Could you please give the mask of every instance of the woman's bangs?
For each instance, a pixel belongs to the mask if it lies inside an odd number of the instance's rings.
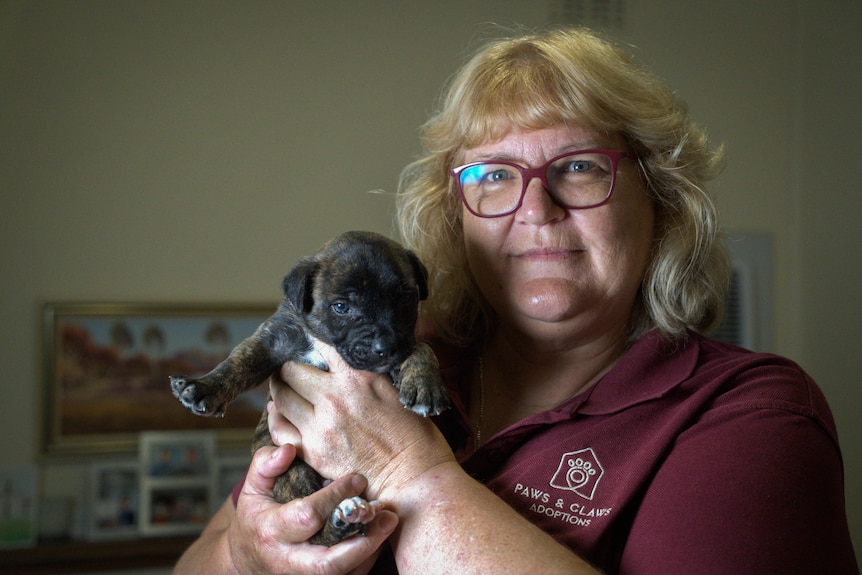
[[[572,112],[566,98],[559,94],[559,86],[538,86],[528,78],[517,76],[501,83],[493,90],[484,91],[485,96],[464,109],[470,112],[461,116],[462,148],[470,148],[501,139],[514,129],[518,129],[527,131],[547,128],[562,124],[581,123],[582,115]]]

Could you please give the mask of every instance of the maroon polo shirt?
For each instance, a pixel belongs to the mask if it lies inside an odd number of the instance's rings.
[[[723,344],[692,333],[685,343],[668,344],[652,332],[637,342],[595,386],[554,409],[532,416],[498,433],[474,452],[465,404],[471,355],[438,348],[445,379],[453,392],[456,409],[439,422],[465,469],[529,520],[607,573],[646,574],[859,574],[845,516],[843,468],[834,422],[824,396],[808,375],[787,359]]]
[[[744,350],[690,333],[686,342],[669,344],[652,332],[636,343],[610,372],[589,390],[554,409],[534,415],[498,433],[475,451],[468,417],[469,373],[476,354],[434,344],[455,408],[435,419],[467,472],[486,485],[523,516],[605,572],[632,575],[735,575],[779,573],[786,575],[859,575],[845,516],[843,465],[832,415],[821,391],[801,367],[782,357]],[[371,572],[376,574],[396,572],[388,550]],[[499,544],[518,546],[518,540]]]

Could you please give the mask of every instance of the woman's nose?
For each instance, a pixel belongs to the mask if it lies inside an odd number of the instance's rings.
[[[516,213],[517,220],[529,224],[540,225],[561,219],[565,216],[566,210],[556,202],[540,178],[533,178],[528,182],[521,205]]]

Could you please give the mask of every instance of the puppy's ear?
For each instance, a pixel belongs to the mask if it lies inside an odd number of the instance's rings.
[[[413,252],[408,251],[408,258],[410,262],[419,292],[419,300],[425,300],[428,296],[428,273],[425,266]]]
[[[300,260],[284,279],[282,283],[282,288],[286,298],[291,301],[297,310],[302,313],[307,313],[313,308],[313,290],[314,280],[321,265],[317,261],[309,258],[305,258]]]

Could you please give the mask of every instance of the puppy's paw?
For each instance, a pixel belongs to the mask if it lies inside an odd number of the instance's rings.
[[[197,380],[193,379],[188,379],[178,376],[170,376],[170,384],[174,396],[178,398],[182,405],[197,415],[206,416],[220,417],[224,415],[225,405],[216,394],[207,393],[207,387]]]
[[[334,510],[330,518],[330,522],[336,529],[343,530],[347,530],[354,529],[356,533],[361,529],[362,525],[369,523],[375,516],[380,504],[375,501],[369,502],[360,497],[356,496],[342,501]]]
[[[439,415],[451,406],[449,398],[441,382],[432,378],[431,380],[409,381],[402,381],[399,391],[399,399],[402,404],[416,413],[425,417]]]
[[[423,416],[439,415],[452,405],[440,378],[438,364],[432,350],[427,345],[419,344],[413,354],[402,364],[397,376],[392,379],[399,390],[399,399],[404,406]]]
[[[320,531],[310,538],[311,543],[319,545],[332,546],[350,537],[365,533],[365,525],[373,519],[381,505],[378,501],[369,502],[359,497],[352,497],[341,502],[334,510],[329,520]]]

